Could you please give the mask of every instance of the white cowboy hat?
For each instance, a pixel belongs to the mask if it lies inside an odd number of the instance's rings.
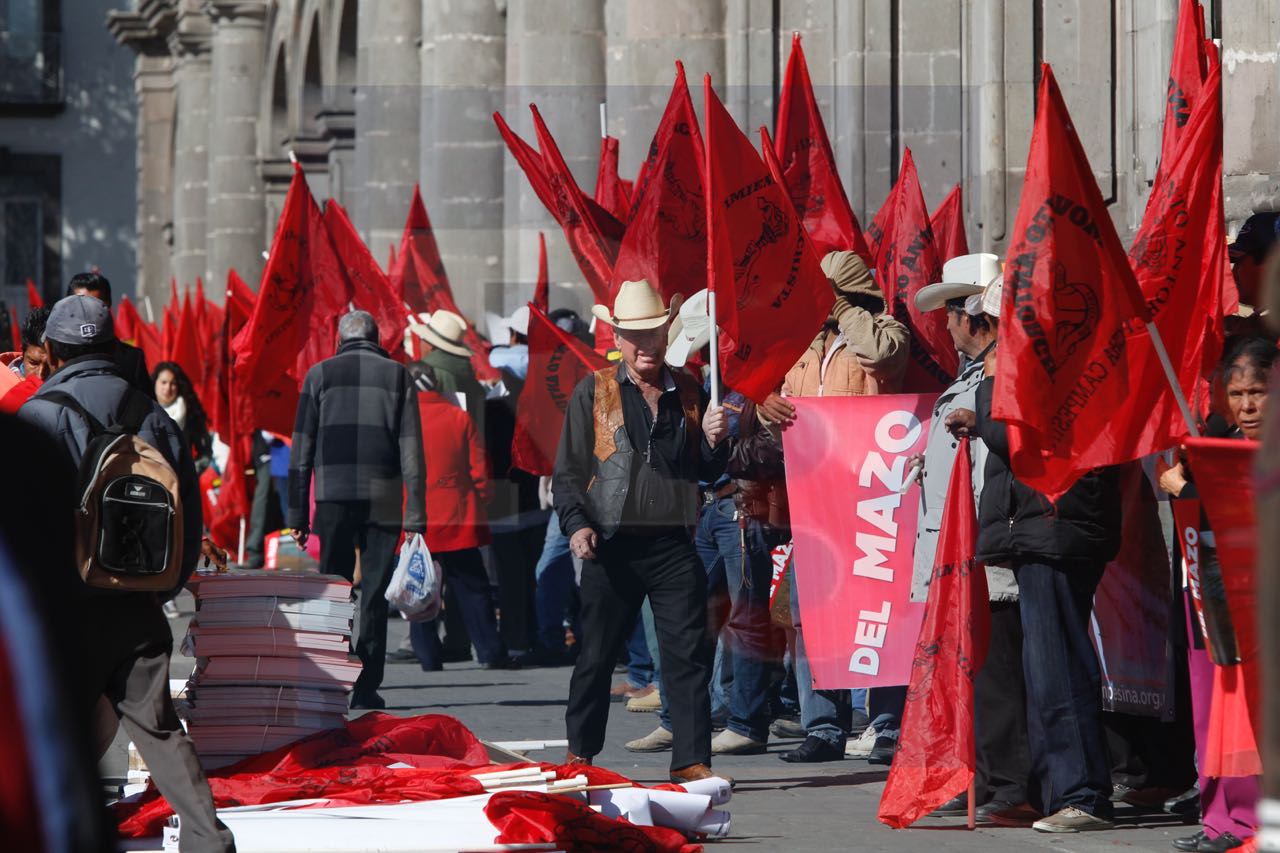
[[[490,340],[493,344],[501,346],[506,344],[512,331],[527,337],[529,320],[529,309],[526,304],[515,309],[511,315],[504,317],[491,312],[486,312],[486,325]]]
[[[711,325],[707,309],[707,290],[703,289],[692,295],[681,306],[676,316],[672,321],[668,336],[668,347],[666,355],[666,363],[672,367],[683,367],[691,354],[701,349],[709,343],[711,331]]]
[[[612,310],[600,304],[592,306],[592,312],[597,320],[621,330],[646,330],[659,328],[675,316],[683,302],[683,295],[677,294],[672,297],[669,306],[664,307],[661,294],[646,280],[621,282]]]
[[[984,293],[992,281],[1001,277],[1001,263],[996,255],[988,253],[976,253],[954,257],[945,263],[942,272],[942,282],[930,284],[920,289],[915,296],[915,303],[918,310],[924,312],[935,310],[942,307],[948,300]]]
[[[441,309],[433,313],[423,313],[418,316],[422,323],[410,323],[410,330],[432,346],[458,356],[469,357],[474,354],[464,341],[466,321],[456,313]]]

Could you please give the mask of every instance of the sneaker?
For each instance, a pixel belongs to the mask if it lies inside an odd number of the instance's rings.
[[[667,751],[672,748],[673,740],[672,733],[663,727],[659,726],[646,736],[625,743],[625,749],[632,752],[649,753]]]
[[[845,749],[845,757],[864,759],[869,758],[876,744],[876,733],[871,727],[867,727],[857,739],[848,742]]]
[[[1095,816],[1077,808],[1068,806],[1054,814],[1034,822],[1031,827],[1036,831],[1050,833],[1070,833],[1113,829],[1115,824],[1111,820]]]
[[[661,708],[661,698],[660,691],[655,689],[650,693],[629,700],[625,706],[627,711],[632,712],[658,712]]]
[[[760,754],[766,752],[766,743],[744,736],[726,728],[714,737],[711,742],[711,754],[726,754],[743,755]]]
[[[807,735],[807,730],[796,720],[784,717],[780,717],[774,720],[770,727],[770,733],[776,737],[782,739],[804,739]]]

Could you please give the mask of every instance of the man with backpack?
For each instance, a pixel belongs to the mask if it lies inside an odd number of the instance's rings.
[[[105,694],[140,752],[157,786],[180,818],[182,851],[234,851],[232,835],[217,820],[207,780],[176,715],[168,688],[172,636],[161,602],[179,589],[195,569],[202,542],[201,502],[193,462],[180,430],[163,409],[120,376],[113,358],[115,341],[111,312],[100,300],[84,295],[72,295],[53,306],[44,336],[53,373],[19,412],[19,417],[47,431],[81,472],[77,492],[82,504],[76,514],[76,561],[84,582],[73,599],[79,612],[75,628],[83,639],[84,681],[77,699],[90,709]]]

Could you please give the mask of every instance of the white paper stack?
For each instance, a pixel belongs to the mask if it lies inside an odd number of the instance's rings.
[[[362,668],[359,659],[348,653],[354,607],[350,600],[351,584],[336,576],[300,572],[240,571],[218,574],[197,574],[189,584],[198,608],[184,641],[184,650],[198,662],[187,688],[185,710],[188,732],[205,766],[212,769],[277,748],[316,732],[341,726],[346,715],[348,694]]]

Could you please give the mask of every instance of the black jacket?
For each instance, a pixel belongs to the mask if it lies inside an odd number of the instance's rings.
[[[147,395],[151,399],[155,398],[154,384],[151,380],[142,350],[117,339],[112,357],[118,373],[123,378],[133,387]]]
[[[994,380],[989,377],[977,389],[977,432],[989,450],[979,511],[978,559],[986,563],[1004,565],[1032,560],[1102,564],[1114,558],[1119,551],[1121,518],[1117,469],[1107,468],[1084,475],[1054,505],[1043,494],[1018,481],[1011,472],[1007,425],[991,417]]]

